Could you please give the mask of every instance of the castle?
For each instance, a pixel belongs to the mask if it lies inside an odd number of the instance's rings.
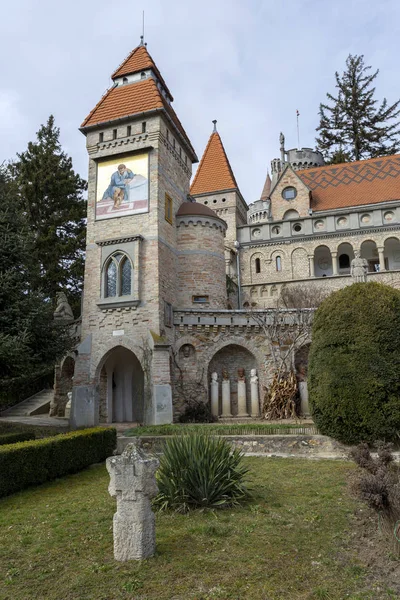
[[[400,155],[325,167],[322,155],[310,148],[287,150],[281,133],[281,157],[272,161],[260,199],[249,206],[241,194],[215,123],[192,184],[192,165],[199,161],[187,134],[172,106],[174,98],[143,41],[112,74],[113,84],[82,123],[89,157],[87,237],[81,340],[74,356],[68,356],[59,368],[57,393],[62,406],[73,376],[71,423],[75,428],[114,422],[169,423],[182,411],[188,398],[210,399],[210,380],[215,381],[214,414],[259,416],[258,400],[273,371],[270,347],[256,322],[249,318],[248,310],[275,308],[283,286],[333,290],[351,283],[350,266],[356,250],[368,261],[368,279],[400,286]],[[230,404],[224,408],[222,390],[224,382]]]

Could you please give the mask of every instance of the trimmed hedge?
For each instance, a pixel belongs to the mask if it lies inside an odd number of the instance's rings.
[[[116,446],[117,434],[115,428],[96,428],[81,430],[43,439],[7,445],[0,447],[0,497],[8,495],[32,485],[37,485],[79,471],[92,464],[104,461],[107,457],[112,455]]]
[[[372,282],[354,284],[332,294],[323,302],[316,312],[313,324],[309,363],[309,398],[313,419],[321,432],[345,443],[374,442],[378,440],[395,441],[400,430],[400,291],[385,285]]]
[[[33,431],[28,431],[22,432],[12,432],[0,435],[0,446],[3,445],[13,444],[14,443],[27,441],[35,439],[35,435]]]

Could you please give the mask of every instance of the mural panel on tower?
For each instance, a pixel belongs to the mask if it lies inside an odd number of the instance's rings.
[[[97,163],[96,220],[105,219],[147,212],[149,207],[149,158],[148,153],[144,153],[104,160]]]

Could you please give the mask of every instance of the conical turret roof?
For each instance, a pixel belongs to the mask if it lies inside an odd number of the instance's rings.
[[[268,199],[270,195],[271,191],[271,179],[268,171],[267,175],[262,192],[260,199],[264,201]]]
[[[191,195],[203,194],[226,190],[239,189],[220,136],[217,131],[213,131],[210,137],[207,145],[192,183],[190,191]]]

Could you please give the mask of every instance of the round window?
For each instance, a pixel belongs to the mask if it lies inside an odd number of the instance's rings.
[[[293,200],[297,195],[297,190],[293,186],[289,186],[289,187],[284,188],[282,192],[282,197],[286,200]]]
[[[297,223],[293,225],[293,229],[296,233],[301,232],[302,228],[301,224],[299,223]]]

